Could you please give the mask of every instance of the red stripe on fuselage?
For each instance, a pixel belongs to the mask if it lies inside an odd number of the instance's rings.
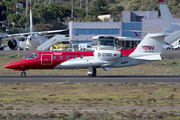
[[[120,50],[121,54],[127,56],[129,56],[133,51],[134,53],[134,51],[136,48],[137,47],[130,49],[124,49]]]
[[[59,65],[59,64],[71,59],[74,59],[74,55],[76,55],[76,58],[79,58],[82,54],[83,56],[84,57],[93,56],[94,51],[73,51],[75,52],[69,51],[70,52],[66,51],[68,52],[34,52],[34,54],[38,54],[39,55],[38,58],[32,59],[23,59],[23,60],[25,63],[25,68],[28,69],[52,69],[56,66]],[[52,56],[52,64],[50,65],[44,65],[46,64],[42,65],[42,63],[41,56],[44,55],[48,54],[47,55],[51,54]],[[63,58],[61,59],[60,60],[60,56],[61,54]],[[65,58],[68,56],[66,55],[69,55],[69,59]],[[53,59],[53,56],[55,56],[55,59]]]

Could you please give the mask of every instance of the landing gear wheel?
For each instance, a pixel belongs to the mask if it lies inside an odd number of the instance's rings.
[[[93,68],[93,74],[88,74],[89,77],[95,77],[96,75],[96,68]]]
[[[95,69],[94,67],[92,76],[95,77],[97,72],[96,71],[96,67]]]
[[[172,50],[169,48],[169,47],[165,49],[167,50]]]
[[[24,72],[22,72],[21,75],[22,77],[26,77],[26,73]]]
[[[89,77],[93,77],[93,74],[88,74]]]

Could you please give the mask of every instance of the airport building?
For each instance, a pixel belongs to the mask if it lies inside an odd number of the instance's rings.
[[[147,31],[162,32],[162,22],[160,17],[159,19],[159,12],[157,11],[123,11],[122,14],[122,21],[120,22],[115,22],[114,23],[113,18],[109,18],[109,21],[107,22],[70,22],[69,25],[69,36],[73,43],[79,43],[92,42],[92,38],[93,36],[102,35],[106,35],[116,37],[120,37],[144,38],[144,36],[147,34],[138,32],[135,35],[135,32],[131,32],[128,30],[134,30],[132,29],[143,31]],[[174,20],[177,21],[175,22],[180,23],[180,19],[179,18]],[[140,36],[138,37],[137,35],[138,34]]]

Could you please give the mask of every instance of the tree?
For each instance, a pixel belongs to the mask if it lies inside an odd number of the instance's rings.
[[[12,22],[15,22],[13,23],[18,24],[18,22],[21,18],[21,15],[15,13],[13,14],[9,14],[7,18]]]
[[[5,2],[5,6],[7,7],[7,11],[6,9],[7,14],[10,13],[15,13],[16,11],[15,1],[13,0],[4,0]]]
[[[26,16],[21,16],[21,17],[18,21],[18,25],[22,27],[26,24],[26,20]],[[26,26],[27,26],[28,25],[26,25]]]
[[[7,19],[6,15],[7,17],[6,10],[5,3],[1,0],[0,1],[0,21],[6,20]]]

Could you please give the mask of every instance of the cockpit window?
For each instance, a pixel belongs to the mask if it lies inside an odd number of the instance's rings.
[[[33,54],[29,55],[26,59],[33,59],[38,58],[38,54]]]

